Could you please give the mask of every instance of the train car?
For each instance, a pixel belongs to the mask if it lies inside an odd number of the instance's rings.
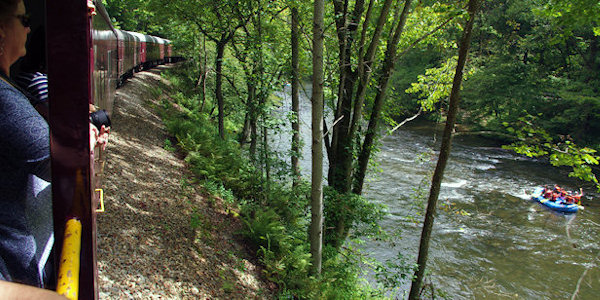
[[[135,36],[130,33],[126,31],[115,29],[116,32],[122,37],[123,41],[123,58],[122,56],[123,64],[123,68],[119,74],[119,85],[122,85],[125,81],[133,76],[134,69],[135,65],[136,44],[136,40]]]
[[[184,60],[184,57],[177,55],[177,53],[175,49],[174,48],[172,40],[164,39],[165,41],[165,63],[176,63]]]
[[[153,36],[149,35],[145,35],[146,41],[146,59],[144,63],[144,69],[149,69],[157,65],[158,65],[158,61],[160,60],[160,51],[159,42],[157,38]]]
[[[73,222],[80,224],[79,235],[75,238],[76,250],[69,260],[76,260],[79,265],[73,277],[77,281],[76,285],[78,299],[97,299],[96,232],[96,212],[99,197],[96,193],[94,158],[90,153],[89,128],[89,114],[90,104],[100,105],[109,108],[113,93],[110,89],[116,81],[114,68],[117,67],[116,36],[112,37],[109,23],[100,27],[101,20],[94,24],[93,16],[104,18],[102,9],[91,9],[86,1],[73,0],[47,1],[46,14],[50,116],[52,175],[52,189],[55,241],[54,250],[56,263],[63,260],[60,258],[65,239],[74,236],[65,232]],[[94,43],[93,32],[102,33],[107,39]],[[102,97],[107,97],[102,104]]]
[[[78,0],[53,1],[37,0],[24,0],[25,6],[32,19],[30,28],[37,36],[46,37],[35,52],[43,53],[40,72],[47,73],[48,81],[49,116],[52,175],[52,201],[54,241],[50,259],[53,263],[55,274],[64,260],[60,258],[63,248],[65,237],[78,236],[74,247],[68,249],[78,252],[72,256],[79,267],[74,269],[67,277],[76,281],[76,288],[70,290],[78,293],[78,299],[97,299],[96,240],[96,211],[101,201],[100,180],[101,151],[90,152],[90,103],[106,110],[110,116],[118,77],[117,66],[118,50],[117,39],[107,14],[101,5],[95,7],[89,2]],[[73,235],[71,230],[65,235],[66,230],[74,221],[80,228],[78,235]],[[18,62],[11,70],[11,74],[18,74],[22,69]],[[57,281],[47,284],[61,288]],[[34,41],[30,41],[26,47],[31,47]],[[28,50],[28,55],[35,51]]]
[[[96,230],[96,215],[103,205],[102,180],[103,154],[100,148],[90,149],[90,105],[106,111],[109,117],[113,114],[113,103],[117,86],[133,75],[136,70],[146,69],[169,60],[171,43],[165,44],[165,40],[142,34],[118,30],[113,27],[110,18],[100,1],[65,0],[61,1],[24,0],[27,10],[32,16],[32,32],[45,31],[45,53],[49,90],[52,175],[52,202],[54,237],[53,259],[59,281],[55,283],[58,289],[64,288],[70,299],[97,299]],[[64,278],[68,281],[68,285],[61,283]],[[63,274],[63,266],[68,269]],[[72,254],[65,258],[64,253]]]
[[[136,46],[136,37],[129,32],[112,28],[113,31],[117,38],[118,44],[117,42],[118,54],[117,58],[118,62],[118,71],[117,69],[118,76],[117,87],[125,83],[125,81],[133,76],[134,68],[135,64]]]
[[[145,62],[146,58],[146,39],[144,35],[136,32],[126,31],[133,36],[135,40],[134,58],[134,66],[133,68],[134,72],[138,72],[142,70],[142,64]]]
[[[112,29],[113,32],[116,37],[117,43],[117,53],[116,57],[117,61],[117,77],[118,79],[122,73],[123,75],[125,68],[124,64],[125,50],[125,43],[126,41],[124,36],[122,32],[114,29]],[[118,82],[117,80],[117,86],[121,85],[120,79]],[[92,36],[92,39],[94,39],[94,36]],[[95,19],[97,18],[92,18]]]
[[[173,50],[172,43],[170,40],[164,39],[165,43],[165,63],[172,63],[173,61]]]
[[[159,56],[157,61],[157,65],[160,64],[164,64],[165,60],[166,48],[165,49],[166,40],[162,38],[154,36],[156,37],[153,38],[155,38],[158,44],[159,50]]]
[[[119,77],[124,71],[125,67],[124,63],[125,49],[123,35],[119,36],[120,32],[115,30],[111,24],[109,16],[103,6],[98,6],[95,13],[92,17],[91,32],[91,37],[93,49],[93,67],[91,84],[91,88],[93,92],[92,98],[90,102],[98,107],[106,110],[111,115],[116,88],[120,83]]]

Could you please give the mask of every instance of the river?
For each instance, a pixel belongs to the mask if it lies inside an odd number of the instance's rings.
[[[453,299],[570,299],[575,292],[579,299],[597,299],[600,292],[600,206],[589,186],[583,190],[589,195],[582,199],[585,210],[573,215],[557,214],[530,200],[529,194],[536,186],[555,183],[569,189],[578,189],[581,183],[569,178],[567,170],[558,170],[542,160],[525,158],[503,149],[485,139],[457,135],[453,143],[451,156],[444,175],[430,247],[428,267],[434,287],[442,290]],[[372,257],[380,261],[393,260],[400,254],[410,263],[416,262],[421,231],[422,217],[416,216],[415,190],[425,179],[424,194],[428,196],[429,179],[435,166],[441,138],[441,126],[417,120],[404,126],[392,134],[383,138],[380,151],[374,159],[377,167],[370,170],[364,196],[372,201],[386,205],[389,213],[380,225],[387,231],[398,233],[400,241],[395,243],[369,241],[361,247]],[[302,168],[305,175],[310,173],[310,102],[304,94],[301,100],[302,136],[304,143]],[[406,282],[390,295],[404,299],[411,283]],[[282,110],[289,108],[289,87],[278,95],[285,101]],[[289,146],[289,135],[284,132],[275,144]]]

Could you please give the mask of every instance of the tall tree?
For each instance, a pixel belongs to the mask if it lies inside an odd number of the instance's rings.
[[[438,161],[433,176],[420,242],[415,278],[412,283],[409,295],[409,300],[419,299],[428,257],[429,243],[435,216],[438,198],[445,168],[450,154],[452,138],[460,99],[460,90],[463,78],[463,71],[466,61],[471,40],[473,26],[476,14],[479,8],[481,0],[469,0],[467,9],[469,14],[469,18],[463,32],[459,47],[459,55],[456,69],[449,101],[449,107],[446,124],[444,129]]]
[[[386,97],[388,83],[394,69],[397,55],[397,46],[404,29],[412,0],[407,0],[401,13],[393,35],[392,40],[388,43],[381,74],[378,80],[378,90],[373,105],[368,127],[359,156],[358,163],[358,169],[356,173],[356,180],[353,192],[361,195],[368,164],[378,130],[378,126],[380,121],[380,116],[384,101]]]
[[[217,100],[218,112],[218,128],[220,137],[225,139],[224,119],[225,111],[225,104],[223,92],[223,65],[227,45],[232,41],[238,29],[245,25],[255,13],[252,1],[217,1],[219,2],[204,0],[185,1],[181,0],[168,1],[160,0],[164,7],[173,11],[179,18],[195,24],[200,32],[209,40],[215,43],[216,47],[215,70],[215,99]],[[198,13],[198,7],[205,8],[206,12]]]
[[[380,43],[380,37],[389,17],[392,1],[385,1],[380,11],[380,14],[375,27],[370,44],[366,52],[363,57],[364,40],[366,27],[363,27],[363,32],[359,44],[359,51],[358,58],[359,60],[356,71],[357,83],[356,91],[352,97],[353,109],[350,116],[348,114],[349,127],[341,126],[338,129],[346,131],[338,136],[342,137],[338,141],[337,153],[341,154],[343,150],[346,153],[335,157],[346,157],[353,154],[355,147],[353,141],[362,118],[362,110],[365,97],[374,65],[374,60],[377,49]],[[345,192],[348,192],[351,186],[352,164],[352,159],[344,159],[341,164],[335,164],[340,167],[341,172],[338,174],[343,174]],[[411,1],[405,1],[404,13],[398,23],[398,28],[403,28]],[[366,14],[365,24],[369,23],[372,1]],[[399,35],[396,41],[391,41],[392,45],[399,42]],[[398,11],[400,6],[398,4]]]
[[[237,33],[231,45],[234,55],[244,72],[244,77],[246,85],[246,91],[244,127],[239,139],[242,146],[250,137],[250,159],[257,164],[257,146],[262,142],[260,157],[264,165],[268,178],[269,168],[265,165],[269,164],[268,152],[271,151],[265,146],[269,143],[267,137],[268,130],[271,125],[267,99],[273,92],[281,86],[279,82],[285,79],[281,76],[289,61],[289,44],[283,43],[290,40],[289,35],[285,35],[281,28],[285,21],[280,16],[285,7],[283,2],[259,1],[254,0],[253,4],[255,13],[248,23],[243,26]]]
[[[291,86],[292,122],[291,161],[293,181],[293,186],[298,185],[300,176],[299,158],[300,154],[300,135],[299,133],[300,129],[299,122],[300,118],[299,113],[299,86],[300,84],[299,75],[299,17],[298,8],[294,4],[291,8],[291,50],[292,54],[291,61]]]
[[[310,247],[312,258],[312,273],[320,276],[322,265],[323,206],[323,128],[322,124],[323,114],[323,91],[324,77],[323,66],[324,32],[324,0],[315,0],[314,5],[313,28],[313,87],[311,100],[312,104],[312,169],[311,192],[311,214],[310,237]]]
[[[356,35],[363,16],[365,0],[358,0],[354,3],[354,7],[350,13],[349,1],[333,0],[334,7],[335,21],[339,47],[338,60],[339,73],[338,102],[334,112],[335,120],[339,120],[336,124],[332,125],[333,132],[330,150],[328,154],[329,160],[328,182],[330,186],[334,187],[340,194],[346,194],[349,190],[349,181],[346,176],[349,172],[349,161],[352,161],[352,146],[351,148],[352,136],[348,131],[350,126],[350,122],[352,110],[352,98],[354,91],[354,85],[356,81],[356,74],[354,70],[352,61],[354,52],[358,48],[362,48],[361,44],[357,46],[355,44]],[[365,28],[369,24],[362,24]],[[364,17],[370,19],[369,15]],[[368,11],[369,14],[373,11]]]
[[[258,140],[258,122],[260,114],[260,107],[258,98],[260,98],[260,84],[262,76],[262,71],[261,54],[262,48],[258,46],[262,37],[259,30],[253,30],[247,26],[243,26],[245,36],[237,38],[232,44],[235,56],[239,61],[244,72],[246,85],[246,109],[244,125],[239,141],[240,145],[244,145],[249,137],[250,139],[249,155],[252,162],[256,163],[256,152]],[[255,28],[258,23],[254,22],[252,27]],[[256,21],[256,17],[252,19]]]
[[[129,30],[139,32],[157,34],[156,30],[160,27],[153,23],[152,21],[156,15],[154,10],[149,7],[149,2],[141,0],[105,0],[105,6],[110,17],[114,20],[113,25],[124,30]]]
[[[338,52],[339,83],[337,99],[334,115],[336,121],[332,126],[333,133],[328,151],[329,164],[328,177],[329,184],[341,195],[351,192],[351,186],[354,157],[354,141],[358,123],[361,118],[362,103],[356,103],[360,97],[364,97],[375,53],[380,43],[380,37],[389,16],[392,0],[385,0],[379,9],[380,13],[374,28],[370,28],[371,15],[377,10],[372,8],[376,1],[371,0],[365,14],[365,1],[357,0],[354,4],[354,8],[349,12],[349,1],[334,1],[335,22],[339,48]],[[350,229],[350,225],[346,213],[342,210],[333,210],[331,217],[335,222],[333,230],[334,237],[328,240],[333,241],[335,247],[340,247]],[[373,30],[366,56],[363,52],[366,44],[366,32]],[[363,26],[361,36],[356,43],[356,36],[359,30],[361,22]],[[359,65],[355,66],[353,62],[358,55]],[[359,80],[359,90],[355,92],[357,80]],[[358,112],[353,110],[358,108]]]
[[[377,1],[371,0],[365,12],[365,1],[355,0],[353,9],[349,7],[352,1],[340,1],[333,2],[338,42],[338,51],[339,85],[336,90],[337,102],[332,108],[334,113],[331,142],[326,140],[329,162],[328,183],[337,192],[340,199],[344,199],[349,193],[361,194],[365,174],[373,144],[377,137],[377,125],[381,118],[380,114],[387,96],[387,82],[394,71],[394,66],[399,55],[423,41],[431,42],[430,36],[450,21],[456,10],[450,5],[435,2],[432,6],[421,1],[416,9],[411,7],[412,1],[388,1]],[[341,246],[353,224],[353,211],[349,205],[340,209],[332,210],[330,219],[336,220],[327,227],[334,235],[327,233],[328,241],[337,247]],[[362,132],[363,110],[371,113],[369,128],[366,133]],[[414,13],[414,25],[407,37],[404,26]],[[362,143],[362,156],[358,165],[355,159],[360,153],[361,137],[364,133],[366,138]],[[376,94],[376,101],[371,101],[366,96]],[[383,38],[383,31],[389,31],[388,38]],[[377,74],[377,81],[371,79],[371,74]],[[396,51],[402,45],[402,51]],[[357,184],[353,179],[359,179]],[[427,16],[429,12],[433,17]]]

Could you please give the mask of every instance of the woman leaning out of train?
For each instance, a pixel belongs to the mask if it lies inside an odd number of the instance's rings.
[[[49,128],[47,123],[33,107],[28,99],[10,79],[10,66],[26,54],[25,45],[28,33],[30,32],[28,16],[22,0],[0,0],[0,160],[0,293],[3,299],[65,299],[52,291],[42,289],[48,279],[46,275],[52,273],[48,258],[53,244],[53,232],[50,185],[50,161]]]

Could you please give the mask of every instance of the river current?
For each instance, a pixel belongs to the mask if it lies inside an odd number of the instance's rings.
[[[516,155],[485,139],[457,135],[453,140],[452,151],[444,176],[438,204],[438,213],[434,224],[427,268],[434,287],[443,290],[452,299],[570,299],[575,293],[578,299],[598,299],[600,292],[600,204],[592,187],[583,186],[587,196],[582,199],[585,210],[569,215],[555,213],[530,200],[530,193],[537,185],[556,184],[575,191],[583,184],[568,177],[568,170],[558,170],[543,160],[531,159]],[[370,169],[364,196],[374,202],[385,204],[389,213],[380,225],[389,232],[396,232],[400,240],[395,243],[368,241],[361,247],[368,255],[382,262],[396,259],[400,253],[409,263],[415,263],[418,251],[422,219],[417,213],[423,210],[417,204],[416,191],[422,190],[426,199],[441,140],[441,127],[427,122],[417,121],[408,124],[382,139],[380,151],[374,159],[374,167]],[[310,174],[310,100],[304,93],[301,99],[301,135],[304,142],[302,166],[304,174]],[[289,134],[285,128],[275,139],[275,147],[289,147]],[[411,283],[405,282],[389,295],[404,299]],[[289,86],[277,95],[283,99],[282,113],[290,107]]]

